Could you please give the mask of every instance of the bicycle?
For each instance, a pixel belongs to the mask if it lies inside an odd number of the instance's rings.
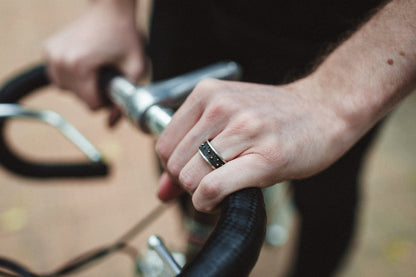
[[[31,178],[70,177],[83,177],[102,176],[107,174],[107,167],[98,150],[56,113],[49,111],[35,111],[15,103],[35,90],[50,84],[46,74],[45,66],[41,65],[31,69],[11,80],[0,90],[0,102],[9,104],[0,104],[0,115],[3,119],[0,125],[0,163],[11,171]],[[259,189],[247,189],[228,196],[222,205],[220,220],[206,243],[196,258],[182,269],[177,264],[158,238],[151,237],[149,243],[159,254],[173,274],[179,276],[247,276],[256,262],[264,239],[266,219],[262,193]],[[206,78],[236,79],[240,73],[240,67],[234,62],[225,62],[216,64],[178,77],[141,87],[135,87],[115,71],[107,68],[100,73],[100,87],[107,92],[107,97],[111,99],[138,128],[149,134],[159,134],[169,122],[174,109],[178,107],[199,81]],[[23,117],[36,118],[57,127],[89,157],[91,163],[67,164],[42,164],[25,160],[12,151],[4,138],[5,119],[10,117]],[[132,230],[109,247],[97,250],[49,275],[38,275],[15,262],[2,258],[0,260],[0,266],[23,276],[58,276],[67,274],[85,265],[90,261],[126,247],[128,241],[143,226],[139,224]],[[161,212],[156,210],[144,220],[148,222],[151,218]]]

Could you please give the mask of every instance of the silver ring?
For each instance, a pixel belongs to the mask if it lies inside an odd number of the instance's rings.
[[[199,148],[199,152],[200,154],[209,165],[214,169],[216,169],[220,167],[226,163],[226,162],[218,153],[212,146],[208,140],[207,139]]]

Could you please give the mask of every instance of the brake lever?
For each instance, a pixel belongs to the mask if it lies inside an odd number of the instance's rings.
[[[71,142],[82,152],[88,157],[90,161],[95,163],[104,161],[102,155],[98,149],[84,136],[71,124],[67,121],[60,115],[54,111],[46,110],[37,110],[24,107],[18,104],[0,104],[0,118],[26,118],[40,121],[54,127],[58,130]]]

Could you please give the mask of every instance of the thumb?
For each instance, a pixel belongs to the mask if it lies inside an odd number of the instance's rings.
[[[221,167],[212,171],[202,179],[192,197],[194,207],[199,211],[208,213],[214,211],[226,196],[241,189],[251,187],[264,187],[273,184],[272,179],[268,175],[267,164],[253,154],[242,156],[228,162]]]

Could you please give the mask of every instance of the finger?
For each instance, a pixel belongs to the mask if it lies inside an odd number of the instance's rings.
[[[103,103],[97,93],[96,76],[94,69],[88,61],[88,59],[82,59],[71,53],[67,53],[65,57],[60,58],[58,54],[45,53],[45,57],[48,63],[47,71],[52,82],[61,88],[75,92],[78,97],[86,102],[91,109],[98,109]]]
[[[196,145],[191,141],[187,141],[186,137],[174,151],[168,164],[168,169],[179,175],[179,180],[180,182],[186,190],[192,193],[203,177],[208,173],[206,170],[208,163],[197,151],[201,144]],[[230,119],[231,122],[217,135],[213,135],[214,139],[210,140],[211,145],[224,161],[228,161],[233,159],[242,154],[248,149],[253,146],[253,138],[255,138],[251,131],[246,130],[249,125],[254,128],[253,124],[248,123],[245,117],[240,116],[239,119]],[[189,162],[182,160],[185,155],[181,156],[180,154],[186,150],[187,145],[191,145],[188,150],[189,152],[192,146],[195,153]],[[214,126],[221,127],[220,124],[214,124]],[[225,121],[225,119],[220,121]],[[194,131],[193,129],[190,133]]]
[[[169,176],[165,171],[160,178],[158,186],[158,198],[163,201],[168,201],[173,199],[177,197],[183,193],[184,192]]]
[[[51,60],[47,59],[47,72],[50,79],[53,84],[62,89],[69,89],[67,85],[68,82],[72,84],[74,82],[69,82],[67,77],[65,75],[65,66],[63,61],[59,59],[57,59]]]
[[[104,104],[104,100],[98,92],[97,75],[95,69],[90,69],[90,70],[77,74],[77,80],[76,82],[77,86],[75,89],[76,94],[82,99],[86,102],[90,109],[95,110],[103,106]]]
[[[44,45],[43,52],[43,57],[47,65],[46,69],[47,71],[48,76],[52,83],[54,83],[56,86],[61,87],[62,86],[61,82],[59,78],[58,69],[60,66],[60,62],[57,58],[53,58],[57,55],[53,53],[53,47],[52,47],[50,42],[49,42]]]
[[[172,176],[177,177],[186,164],[191,160],[193,156],[197,155],[200,145],[206,141],[217,136],[221,132],[228,121],[228,119],[219,117],[215,119],[217,121],[212,123],[212,120],[207,120],[207,117],[203,115],[202,117],[196,124],[185,136],[178,144],[169,158],[167,164],[167,168]],[[197,166],[198,170],[202,167]]]
[[[202,103],[198,101],[194,101],[187,103],[189,101],[186,101],[173,116],[171,121],[168,125],[164,130],[158,140],[156,146],[156,151],[162,160],[168,161],[171,155],[178,144],[199,120],[201,116],[203,111],[203,107]]]
[[[122,114],[120,110],[116,107],[115,106],[111,108],[110,115],[108,121],[108,125],[109,127],[113,127],[118,123],[120,119]]]
[[[212,171],[204,177],[199,184],[193,195],[192,200],[195,208],[202,212],[209,212],[215,209],[227,195],[247,187],[272,185],[272,183],[267,177],[263,176],[260,179],[261,174],[258,172],[264,172],[266,166],[263,161],[254,154],[250,154],[239,157],[227,163],[221,167]]]
[[[54,77],[57,85],[61,88],[67,90],[74,91],[78,90],[80,75],[78,71],[83,68],[84,60],[76,55],[76,51],[68,51],[64,53],[57,49],[57,53],[51,53],[50,62],[51,70]]]
[[[181,108],[168,126],[166,132],[162,133],[157,150],[163,160],[167,161],[168,169],[172,176],[177,177],[184,166],[197,152],[200,145],[206,141],[216,137],[229,123],[232,117],[231,114],[232,107],[223,103],[219,103],[219,98],[212,94],[212,93],[221,89],[215,81],[209,80],[200,83]]]
[[[145,70],[145,63],[144,58],[136,54],[137,55],[127,57],[119,66],[124,76],[133,83],[137,83],[142,76]]]
[[[180,183],[181,187],[189,193],[193,194],[203,177],[210,173],[213,169],[203,158],[199,153],[196,153],[181,171],[178,178]]]
[[[58,75],[57,69],[55,65],[51,63],[48,63],[47,68],[47,73],[52,83],[56,85],[58,87],[62,87],[61,82],[59,78],[59,73]]]

